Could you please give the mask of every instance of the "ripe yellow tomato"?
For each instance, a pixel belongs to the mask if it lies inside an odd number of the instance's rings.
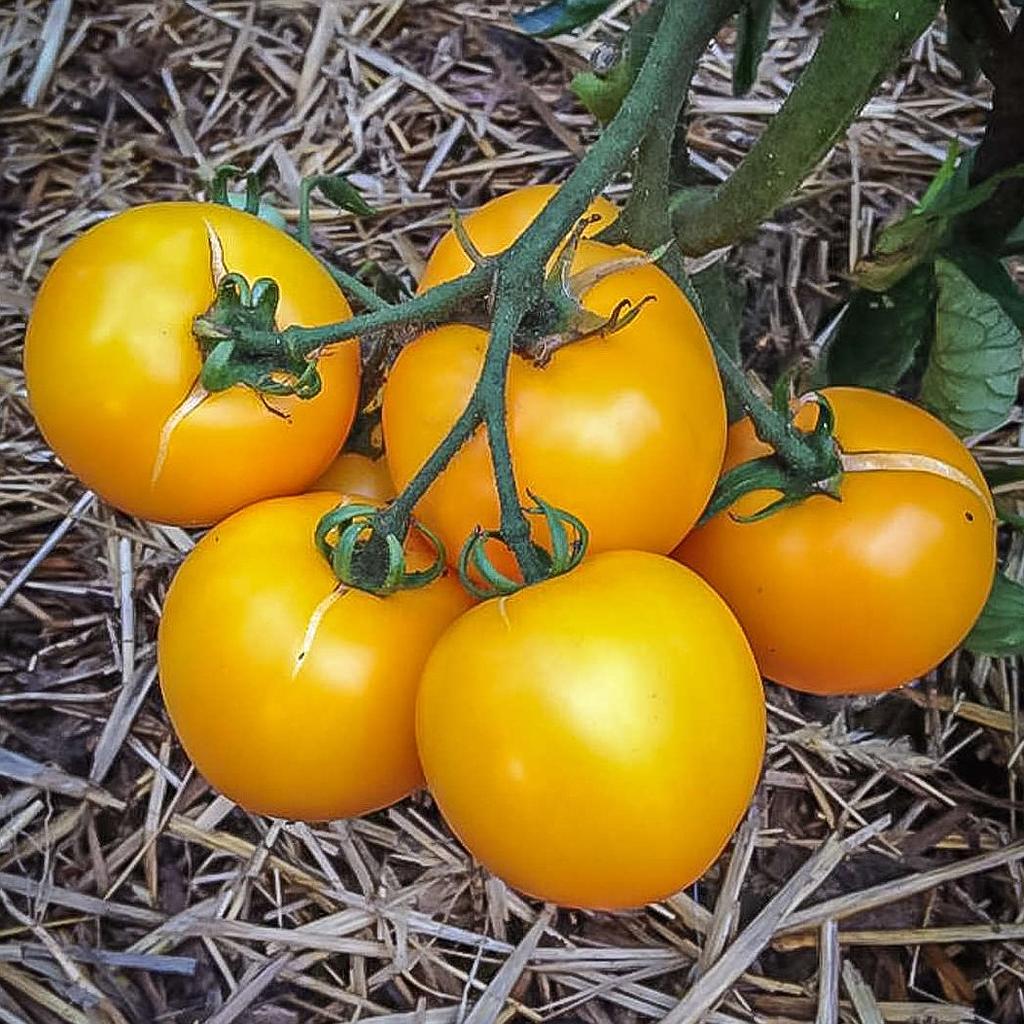
[[[395,492],[388,468],[386,458],[382,456],[375,460],[354,452],[344,452],[336,458],[322,475],[311,485],[310,490],[327,490],[343,494],[363,496],[382,503],[394,498]]]
[[[482,604],[463,615],[440,638],[426,663],[416,708],[417,743],[428,784],[449,824],[469,850],[493,872],[530,895],[572,906],[612,909],[635,906],[665,897],[697,879],[719,854],[750,801],[759,775],[765,742],[765,712],[761,682],[746,639],[724,602],[694,574],[666,557],[622,550],[590,557],[572,572]]]
[[[437,636],[471,601],[455,579],[447,575],[420,589],[400,592],[385,599],[340,586],[314,543],[314,531],[320,517],[340,502],[339,495],[316,493],[259,502],[228,518],[207,533],[182,564],[168,592],[159,631],[158,658],[163,698],[180,741],[200,772],[215,787],[250,811],[303,820],[333,819],[363,814],[399,799],[423,783],[413,736],[415,695],[423,663]],[[410,540],[409,568],[424,568],[432,558],[428,547]]]
[[[511,361],[508,385],[508,424],[517,482],[525,498],[526,489],[581,518],[590,531],[591,551],[633,548],[668,554],[694,524],[714,488],[724,451],[726,422],[723,394],[713,354],[698,316],[673,282],[658,268],[648,265],[614,273],[591,288],[584,297],[586,308],[606,318],[624,297],[636,302],[654,296],[630,324],[611,334],[575,342],[557,350],[544,368],[516,354]],[[404,487],[448,431],[468,401],[481,369],[488,334],[478,328],[455,324],[427,332],[406,347],[394,365],[384,390],[383,425],[389,465],[396,487]],[[474,527],[497,528],[499,513],[486,437],[480,430],[456,456],[419,503],[417,515],[440,536],[453,559]],[[575,262],[576,271],[620,257],[622,253],[601,243],[584,241]],[[508,553],[494,545],[488,549],[500,569],[511,569]]]
[[[219,237],[227,270],[241,273],[250,281],[269,276],[281,285],[277,324],[314,326],[347,319],[351,314],[344,297],[317,259],[291,238],[253,216],[215,204],[180,202],[135,207],[95,226],[69,246],[46,275],[31,315],[25,346],[25,368],[30,404],[45,438],[68,468],[111,504],[139,517],[185,525],[206,525],[255,500],[305,490],[330,463],[354,417],[359,385],[359,355],[355,341],[335,346],[318,360],[324,388],[314,399],[268,398],[275,413],[252,391],[238,385],[208,397],[176,422],[202,366],[201,353],[192,332],[192,319],[206,311],[215,297],[209,228]]]
[[[688,536],[675,555],[702,575],[729,603],[748,635],[763,674],[796,689],[822,694],[879,692],[906,683],[931,670],[961,642],[981,611],[992,584],[995,558],[995,518],[984,480],[968,450],[940,421],[916,406],[882,393],[859,388],[829,388],[822,392],[835,409],[837,439],[843,451],[913,453],[932,457],[966,475],[982,493],[928,472],[881,470],[843,474],[840,502],[818,495],[756,523],[741,523],[724,512]],[[757,439],[748,419],[730,428],[726,468],[768,453]],[[731,510],[740,515],[751,515],[779,495],[774,492],[753,492]],[[797,422],[807,430],[817,419],[816,406],[804,404]]]
[[[521,188],[495,198],[463,218],[463,224],[469,237],[484,256],[495,255],[507,249],[540,213],[558,191],[559,185],[541,184]],[[472,263],[453,232],[449,231],[440,240],[432,252],[418,286],[420,294],[438,284],[457,278],[472,269]],[[585,236],[593,237],[618,217],[618,210],[614,203],[603,197],[597,197],[586,210],[584,217],[593,216],[599,218],[585,230]]]

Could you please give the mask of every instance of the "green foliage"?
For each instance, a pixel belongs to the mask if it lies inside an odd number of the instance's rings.
[[[950,243],[956,220],[987,201],[1003,181],[1024,175],[1024,167],[1017,167],[993,176],[973,186],[969,181],[969,157],[956,162],[959,154],[954,143],[941,169],[917,207],[906,216],[885,228],[878,237],[872,257],[861,261],[856,268],[856,279],[859,286],[884,292],[922,263],[933,258],[941,248]]]
[[[733,93],[737,96],[745,95],[753,85],[756,79],[758,67],[767,44],[775,0],[747,0],[738,15],[737,34],[733,70]]]
[[[1022,366],[1022,341],[1020,329],[994,295],[984,290],[953,262],[940,258],[935,263],[937,288],[935,337],[921,389],[921,401],[962,436],[996,427],[1005,420],[1016,397]]]
[[[374,215],[376,211],[363,197],[359,191],[341,174],[319,175],[309,179],[311,190],[315,189],[335,207],[349,211],[358,216],[368,217]]]
[[[1024,586],[1010,579],[1002,573],[998,573],[995,578],[993,589],[977,622],[963,644],[974,653],[1005,657],[1024,654]]]
[[[610,122],[617,112],[623,100],[632,86],[637,71],[627,51],[613,66],[608,72],[602,74],[594,71],[584,71],[575,75],[570,84],[570,88],[584,106],[603,124]]]
[[[514,16],[518,27],[529,34],[546,38],[571,31],[594,20],[610,6],[611,0],[551,0],[553,1],[531,11]]]
[[[933,267],[929,262],[917,267],[885,291],[855,290],[825,356],[827,381],[837,385],[856,385],[891,391],[911,367],[918,349],[930,338],[934,316],[935,286]]]

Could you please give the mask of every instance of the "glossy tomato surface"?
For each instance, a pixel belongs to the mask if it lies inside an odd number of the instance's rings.
[[[270,276],[281,286],[278,325],[317,326],[351,316],[345,298],[317,260],[290,237],[253,216],[215,204],[184,202],[138,206],[96,225],[69,246],[46,275],[31,315],[25,346],[26,379],[31,407],[48,443],[71,471],[112,505],[139,517],[185,525],[206,525],[255,500],[304,490],[327,467],[352,423],[358,394],[359,360],[355,341],[335,346],[318,361],[324,388],[315,399],[268,398],[274,412],[252,391],[238,385],[209,397],[174,423],[200,372],[202,354],[192,334],[192,319],[207,310],[215,296],[209,230],[219,237],[226,267],[250,280]]]
[[[470,609],[443,634],[427,661],[417,705],[417,739],[427,781],[447,821],[469,850],[495,874],[533,896],[573,906],[610,909],[635,906],[667,896],[698,878],[717,857],[750,801],[760,771],[765,739],[765,714],[761,682],[747,642],[727,606],[698,576],[667,558],[640,552],[612,552],[587,558],[575,571]]]
[[[537,217],[549,201],[557,194],[559,186],[551,183],[523,187],[497,197],[463,217],[463,224],[469,237],[484,256],[495,255],[507,249]],[[457,278],[472,269],[472,263],[453,232],[449,231],[440,240],[432,252],[420,281],[418,291],[422,292],[438,284]],[[593,237],[617,218],[618,210],[613,202],[598,196],[586,210],[584,216],[598,218],[584,230],[587,237]]]
[[[424,588],[382,598],[340,587],[313,540],[318,519],[339,502],[339,495],[317,493],[260,502],[233,515],[208,532],[182,564],[168,592],[159,631],[158,654],[161,686],[170,718],[187,753],[212,785],[250,811],[303,820],[335,819],[362,814],[400,799],[423,782],[414,741],[414,700],[422,666],[437,636],[470,602],[454,578],[444,577]],[[430,552],[411,541],[410,568],[423,568],[430,561]]]
[[[671,280],[656,267],[648,265],[614,273],[591,288],[584,297],[586,308],[606,318],[624,297],[636,302],[653,295],[633,322],[611,334],[587,338],[558,349],[544,368],[516,354],[512,359],[508,383],[509,432],[516,478],[526,504],[526,489],[581,518],[590,531],[591,551],[633,548],[668,554],[696,521],[714,486],[724,452],[726,423],[723,393],[711,348],[697,314]],[[394,365],[384,391],[383,426],[390,469],[397,488],[404,487],[449,430],[467,402],[480,373],[488,336],[482,329],[451,324],[426,333],[406,347]],[[474,527],[497,528],[498,506],[486,437],[479,431],[451,462],[418,505],[418,516],[440,536],[453,559]],[[620,251],[596,242],[583,242],[574,267],[578,270],[621,257]],[[507,552],[497,548],[494,560],[508,570]]]
[[[364,496],[385,503],[396,495],[385,458],[371,459],[364,455],[354,452],[344,452],[336,458],[320,477],[311,485],[310,490],[328,490],[343,494]]]
[[[990,591],[995,563],[995,520],[984,479],[968,450],[941,422],[923,410],[897,398],[864,388],[829,388],[822,392],[835,409],[837,439],[843,451],[916,453],[937,459],[968,476],[982,494],[952,480],[926,472],[881,470],[844,474],[840,502],[819,495],[755,523],[740,523],[724,512],[688,536],[676,556],[701,574],[729,603],[748,635],[764,675],[799,690],[822,694],[879,692],[924,675],[955,649],[974,623]],[[730,428],[726,468],[762,455],[769,450],[756,439],[748,419]],[[778,495],[774,492],[756,492],[743,498],[731,511],[750,516]],[[797,422],[807,429],[816,421],[817,409],[806,403]]]

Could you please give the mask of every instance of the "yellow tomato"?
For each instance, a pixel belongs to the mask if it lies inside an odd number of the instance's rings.
[[[523,187],[497,197],[461,219],[469,237],[484,256],[495,255],[507,249],[540,213],[558,191],[559,185],[543,184]],[[432,252],[418,286],[420,294],[438,284],[457,278],[472,269],[472,263],[453,232],[449,231],[440,240]],[[615,204],[603,197],[597,197],[585,211],[584,217],[594,216],[599,218],[585,230],[585,237],[593,237],[615,220],[619,212]]]
[[[614,273],[591,288],[583,298],[587,309],[605,318],[626,297],[635,303],[654,296],[631,323],[615,332],[572,343],[556,351],[545,367],[518,355],[512,357],[508,383],[508,425],[516,478],[526,504],[526,489],[581,518],[590,531],[591,551],[635,548],[668,554],[694,524],[715,486],[724,451],[726,422],[723,394],[713,354],[697,314],[673,282],[655,266],[647,265]],[[384,389],[383,426],[390,470],[397,488],[405,486],[450,429],[468,401],[482,366],[488,335],[476,327],[454,324],[428,332],[408,345],[395,363]],[[486,437],[480,431],[458,453],[418,505],[417,515],[440,536],[453,560],[474,527],[497,528],[499,512]],[[621,251],[600,243],[584,241],[574,263],[577,271],[621,257]],[[508,553],[492,545],[488,552],[505,572],[512,568]]]
[[[250,811],[303,820],[333,819],[362,814],[400,799],[423,782],[414,740],[414,702],[423,662],[439,634],[471,601],[453,577],[442,577],[426,587],[382,598],[340,586],[313,540],[318,519],[342,500],[337,494],[317,493],[260,502],[235,514],[207,533],[182,564],[169,589],[159,630],[158,655],[161,686],[170,717],[185,750],[212,785]],[[410,569],[424,568],[432,557],[428,547],[412,538],[409,545]]]
[[[327,490],[345,494],[365,496],[379,502],[386,502],[396,495],[384,455],[374,460],[354,452],[346,452],[341,454],[311,486],[309,490]]]
[[[359,346],[353,341],[334,346],[318,360],[324,388],[314,399],[270,398],[266,401],[249,389],[237,385],[206,398],[193,409],[186,403],[203,363],[192,329],[193,319],[207,310],[215,296],[209,230],[219,237],[227,270],[242,273],[249,281],[270,276],[281,286],[277,325],[316,326],[349,318],[349,305],[320,262],[291,238],[253,216],[213,203],[157,203],[131,209],[95,226],[70,245],[51,268],[42,285],[29,321],[24,358],[29,401],[44,436],[67,467],[106,501],[138,517],[185,525],[206,525],[255,500],[305,490],[332,460],[354,417],[359,385]]]
[[[426,663],[416,708],[417,741],[427,782],[449,824],[470,851],[497,875],[533,896],[573,906],[610,909],[634,906],[668,896],[697,879],[716,858],[748,805],[760,771],[765,739],[765,713],[761,682],[747,642],[727,606],[698,576],[665,557],[625,550],[591,557],[570,573],[484,603],[464,614],[441,636]]]
[[[796,689],[822,694],[879,692],[906,683],[931,670],[961,642],[979,615],[991,587],[995,561],[995,519],[985,482],[968,450],[939,420],[917,407],[889,395],[861,388],[829,388],[821,392],[835,410],[837,442],[845,452],[894,452],[929,456],[967,476],[977,490],[930,472],[881,470],[844,473],[839,501],[818,495],[757,522],[744,523],[723,512],[687,537],[675,556],[698,572],[726,599],[745,629],[764,675]],[[758,440],[748,419],[731,427],[725,468],[768,454],[769,449]],[[748,517],[779,496],[764,490],[744,496],[730,512]],[[804,404],[796,422],[806,430],[815,425],[816,406]]]

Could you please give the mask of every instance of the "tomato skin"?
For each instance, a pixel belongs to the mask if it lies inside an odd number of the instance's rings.
[[[720,852],[749,803],[759,774],[765,741],[765,711],[760,678],[746,640],[724,602],[696,576],[665,557],[622,550],[590,557],[571,573],[479,605],[460,617],[440,638],[426,663],[416,708],[417,740],[427,782],[447,821],[474,856],[507,882],[537,897],[572,906],[605,909],[632,907],[665,897],[698,878]]]
[[[353,589],[341,591],[310,634],[313,614],[337,587],[337,581],[312,540],[317,520],[340,501],[337,494],[315,493],[259,502],[226,519],[207,533],[182,564],[169,589],[159,629],[158,658],[162,693],[175,730],[196,767],[212,785],[250,811],[303,820],[335,819],[362,814],[400,799],[423,783],[414,741],[414,703],[421,667],[436,637],[471,601],[456,580],[448,575],[423,588],[381,598]],[[423,568],[431,558],[427,546],[411,541],[410,567]]]
[[[557,350],[544,369],[517,355],[512,358],[508,382],[509,433],[516,478],[525,504],[527,490],[581,518],[590,532],[591,551],[633,548],[668,554],[694,524],[715,485],[724,451],[726,422],[723,395],[714,357],[699,318],[673,282],[657,268],[649,265],[619,272],[599,282],[585,295],[586,308],[607,317],[624,296],[636,302],[655,295],[633,322],[611,334],[579,341]],[[383,393],[383,427],[390,468],[396,487],[403,488],[446,434],[468,401],[481,368],[488,335],[478,328],[456,324],[430,331],[406,346],[393,367]],[[450,463],[418,505],[417,515],[440,536],[453,560],[474,527],[497,528],[499,513],[486,437],[479,430]],[[576,270],[617,258],[622,253],[599,242],[584,241],[575,264]],[[506,572],[512,567],[507,551],[492,544],[493,560]]]
[[[792,688],[818,694],[869,693],[895,688],[928,672],[953,651],[973,625],[990,591],[995,563],[995,523],[992,505],[956,482],[919,472],[876,471],[844,474],[840,503],[820,495],[756,523],[743,524],[722,513],[686,537],[675,556],[701,574],[729,603],[747,633],[763,674]],[[987,496],[987,486],[968,450],[942,423],[923,410],[894,397],[865,389],[833,387],[822,392],[835,409],[837,439],[844,450],[914,452],[935,457],[967,474]],[[725,466],[730,467],[769,451],[755,438],[749,419],[731,427]],[[746,495],[731,511],[748,516],[777,496],[772,491]],[[814,407],[804,404],[797,421],[806,429],[816,421]]]
[[[373,459],[355,452],[344,452],[336,458],[320,477],[311,485],[310,490],[325,490],[343,494],[364,496],[382,503],[395,497],[395,492],[385,456]]]
[[[207,224],[220,236],[227,268],[242,273],[251,283],[261,276],[272,276],[282,288],[277,325],[320,325],[350,317],[349,305],[320,263],[294,240],[255,217],[216,204],[177,202],[134,207],[93,227],[64,251],[42,283],[28,326],[24,360],[30,404],[45,438],[70,471],[114,506],[143,518],[184,525],[206,525],[260,498],[303,491],[329,464],[354,419],[359,385],[358,345],[352,341],[335,346],[318,361],[324,387],[316,399],[268,398],[284,416],[274,415],[251,389],[236,386],[207,398],[173,429],[159,472],[161,437],[165,424],[189,393],[201,368],[201,353],[191,331],[193,318],[208,309],[214,295]]]
[[[554,184],[540,184],[520,188],[497,197],[462,218],[463,227],[480,252],[486,256],[495,255],[507,249],[537,217],[560,188]],[[436,285],[459,277],[472,270],[472,263],[453,231],[448,231],[436,245],[427,263],[417,289],[421,293]],[[588,207],[583,216],[595,216],[601,218],[586,228],[584,237],[593,237],[615,220],[619,212],[614,203],[599,195]]]

